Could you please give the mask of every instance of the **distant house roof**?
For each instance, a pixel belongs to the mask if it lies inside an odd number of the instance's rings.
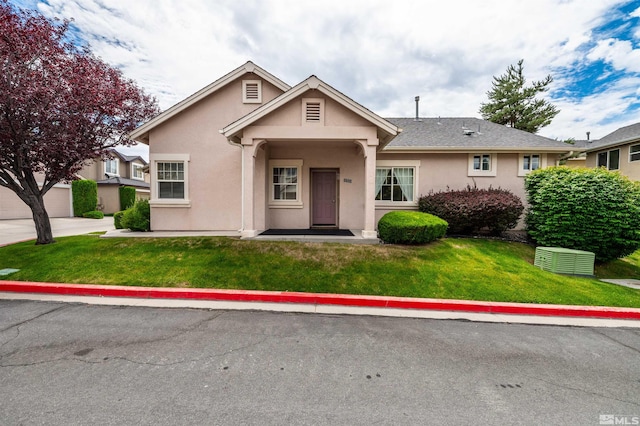
[[[252,62],[248,62],[234,70],[178,103],[164,111],[152,119],[135,129],[130,135],[131,139],[145,143],[148,143],[148,135],[149,131],[184,110],[225,86],[229,83],[248,73],[253,73],[283,91],[289,90],[290,86]]]
[[[590,152],[606,148],[633,142],[640,141],[640,123],[636,123],[634,124],[620,128],[600,139],[591,143],[587,147],[586,152]]]
[[[116,176],[113,176],[106,179],[98,181],[95,183],[100,184],[130,186],[141,188],[146,188],[146,189],[150,188],[150,184],[146,182],[139,180],[125,178]]]
[[[563,142],[544,137],[477,118],[464,117],[460,118],[421,118],[417,120],[413,118],[387,118],[403,131],[397,136],[385,147],[384,151],[464,151],[468,152],[479,151],[531,151],[564,152],[571,151],[573,146]]]

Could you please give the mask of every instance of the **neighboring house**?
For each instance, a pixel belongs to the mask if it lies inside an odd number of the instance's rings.
[[[115,149],[111,149],[114,158],[110,159],[96,161],[84,168],[78,175],[81,179],[90,179],[97,182],[98,190],[98,209],[107,214],[111,214],[120,210],[120,204],[119,187],[124,186],[131,186],[136,188],[136,199],[149,199],[150,193],[149,175],[144,171],[148,164],[141,156],[130,156],[123,154]]]
[[[419,196],[430,192],[476,185],[481,188],[498,187],[509,189],[524,199],[523,177],[532,170],[554,164],[572,149],[563,143],[475,118],[418,119],[414,118],[382,118],[313,75],[292,88],[252,62],[248,62],[139,127],[130,135],[136,140],[149,145],[151,182],[151,230],[192,230],[237,231],[244,237],[252,237],[267,229],[303,229],[321,227],[360,230],[364,238],[375,238],[377,220],[387,211],[399,209],[416,209]]]
[[[617,171],[635,181],[640,181],[640,123],[636,123],[616,130],[602,138],[587,145],[585,150],[586,154],[586,166],[591,168],[600,167],[604,167],[610,170]]]

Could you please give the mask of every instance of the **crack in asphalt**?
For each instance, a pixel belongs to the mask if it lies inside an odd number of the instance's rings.
[[[62,309],[66,307],[64,304],[60,306],[40,314],[34,317],[12,325],[1,330],[0,329],[0,333],[4,333],[4,332],[15,328],[16,334],[0,345],[0,347],[3,347],[9,343],[17,339],[20,335],[20,326],[21,326],[44,316],[54,312]],[[6,354],[0,354],[0,359],[8,355]]]
[[[525,377],[540,381],[559,388],[583,393],[589,395],[601,397],[611,400],[626,403],[640,407],[640,403],[633,401],[622,399],[617,398],[600,393],[572,387],[567,385],[560,384],[555,382],[528,375],[525,375]]]
[[[640,349],[637,348],[626,344],[614,338],[599,330],[595,329],[593,331],[598,334],[608,339],[613,342],[618,344],[635,352],[640,353]]]

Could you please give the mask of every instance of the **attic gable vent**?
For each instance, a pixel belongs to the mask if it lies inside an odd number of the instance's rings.
[[[323,123],[324,119],[324,99],[303,99],[303,113],[304,121],[309,124],[319,124]]]
[[[307,102],[306,115],[306,121],[317,122],[321,121],[320,120],[321,110],[319,102],[309,102],[308,104]]]
[[[243,103],[262,103],[261,80],[243,80],[242,84],[243,88]]]

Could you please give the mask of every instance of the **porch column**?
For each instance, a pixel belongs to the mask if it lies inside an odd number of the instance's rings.
[[[375,139],[368,139],[365,144],[361,144],[363,147],[363,151],[365,158],[365,191],[364,214],[364,228],[362,231],[362,237],[367,239],[372,238],[377,238],[377,232],[375,229],[375,187],[376,165],[376,156],[378,143],[379,143],[377,138]]]
[[[242,164],[242,169],[243,180],[242,185],[243,221],[243,228],[241,231],[241,237],[254,237],[258,234],[255,228],[254,213],[254,181],[255,159],[255,146],[252,138],[242,138],[241,142],[243,146],[242,155],[243,155]]]

